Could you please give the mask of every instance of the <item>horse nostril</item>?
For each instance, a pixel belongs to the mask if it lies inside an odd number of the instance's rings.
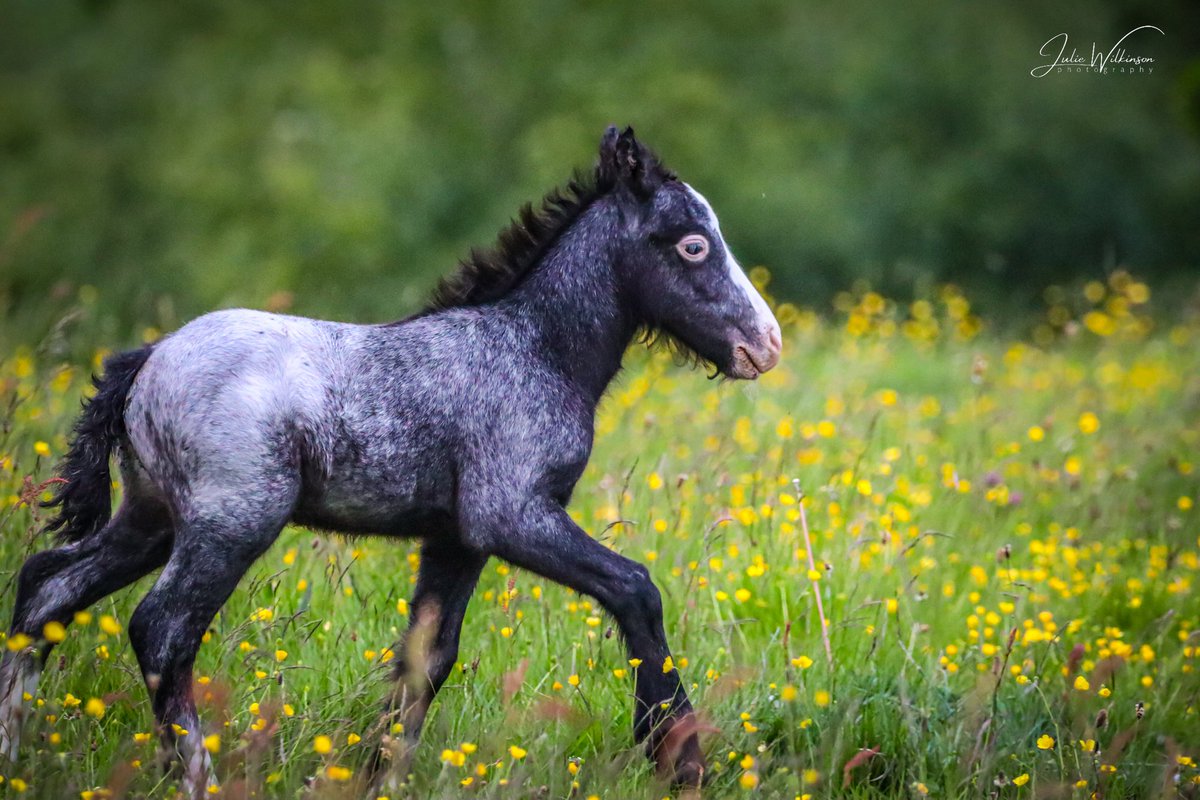
[[[779,327],[772,326],[769,331],[768,335],[768,339],[772,349],[779,353],[782,349],[781,333]]]

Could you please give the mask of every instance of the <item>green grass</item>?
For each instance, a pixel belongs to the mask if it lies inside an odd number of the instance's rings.
[[[1200,432],[1200,320],[1154,321],[1137,302],[1038,329],[1039,346],[983,332],[951,293],[933,303],[934,332],[920,310],[859,296],[832,322],[788,309],[785,363],[754,386],[715,381],[638,350],[601,409],[595,452],[570,509],[585,528],[617,550],[647,564],[662,591],[676,663],[706,724],[712,776],[705,796],[996,797],[1197,797],[1197,768],[1180,759],[1200,759],[1200,619],[1196,452]],[[378,657],[408,623],[397,604],[411,593],[416,563],[413,543],[330,537],[288,528],[215,620],[197,666],[206,732],[221,735],[218,765],[227,797],[352,797],[369,756],[389,673]],[[491,562],[467,613],[459,666],[434,705],[404,797],[661,797],[669,793],[631,741],[631,669],[611,624],[589,601],[528,573]],[[96,606],[90,623],[74,625],[47,665],[19,764],[0,767],[0,795],[57,798],[128,781],[128,796],[172,796],[155,762],[155,743],[133,740],[152,729],[150,709],[126,635],[102,632],[102,614],[124,623],[149,584],[144,581]],[[0,578],[5,616],[12,610],[12,577],[27,553],[48,546],[20,487],[48,479],[65,443],[89,365],[17,347],[0,365],[8,427],[0,444]],[[796,486],[802,490],[820,581],[809,580]],[[823,598],[833,659],[826,659],[813,592]],[[83,712],[89,698],[104,699],[103,719]],[[1103,303],[1137,291],[1115,281]],[[354,771],[348,783],[329,778],[330,764]],[[333,753],[313,752],[318,735],[331,737]],[[94,347],[67,334],[67,353]]]

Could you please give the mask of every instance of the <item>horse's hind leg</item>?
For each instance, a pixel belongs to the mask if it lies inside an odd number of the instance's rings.
[[[192,669],[204,632],[253,562],[273,543],[289,516],[296,492],[290,486],[283,501],[256,505],[253,518],[246,498],[231,497],[229,510],[196,517],[180,525],[169,560],[156,583],[134,612],[129,624],[129,635],[151,697],[153,710],[164,744],[183,761],[185,796],[202,796],[207,784],[212,782],[211,763],[204,745],[192,692]]]
[[[49,623],[68,624],[76,613],[149,573],[166,562],[171,540],[170,518],[164,506],[150,498],[128,498],[111,521],[95,535],[62,547],[34,554],[25,562],[18,576],[16,601],[9,636],[23,634],[35,643],[19,652],[6,652],[0,665],[0,752],[15,760],[27,695],[34,695],[41,669],[54,643],[45,638],[44,631]]]

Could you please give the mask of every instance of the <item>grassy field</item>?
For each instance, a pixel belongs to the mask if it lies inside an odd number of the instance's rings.
[[[675,365],[667,354],[636,351],[602,407],[594,455],[571,509],[593,536],[648,565],[662,591],[675,663],[708,727],[712,797],[1200,797],[1200,511],[1193,507],[1200,489],[1200,318],[1156,319],[1143,285],[1121,274],[1070,292],[1050,292],[1045,317],[1024,336],[997,333],[1002,321],[981,322],[952,288],[909,306],[865,292],[844,294],[828,319],[784,305],[785,361],[755,385],[714,381]],[[377,729],[393,642],[404,627],[418,560],[412,544],[369,539],[346,540],[288,528],[215,621],[198,660],[197,692],[226,797],[355,798]],[[632,670],[609,621],[588,599],[493,561],[468,611],[459,666],[435,704],[404,797],[658,798],[671,794],[630,741]],[[18,765],[0,764],[0,797],[89,798],[173,795],[157,764],[150,709],[123,627],[148,584],[143,581],[76,620],[49,661]],[[90,367],[19,347],[0,356],[4,425],[0,446],[0,613],[11,613],[13,576],[27,553],[46,546],[32,506],[62,452]],[[89,355],[94,343],[69,338],[69,350]],[[827,652],[816,598],[828,622]]]

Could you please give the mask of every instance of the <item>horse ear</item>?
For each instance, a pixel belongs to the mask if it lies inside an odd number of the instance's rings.
[[[632,126],[619,133],[615,126],[608,126],[601,140],[597,176],[601,186],[608,187],[622,185],[628,188],[640,199],[647,199],[662,183],[660,171],[655,156],[637,141]]]

